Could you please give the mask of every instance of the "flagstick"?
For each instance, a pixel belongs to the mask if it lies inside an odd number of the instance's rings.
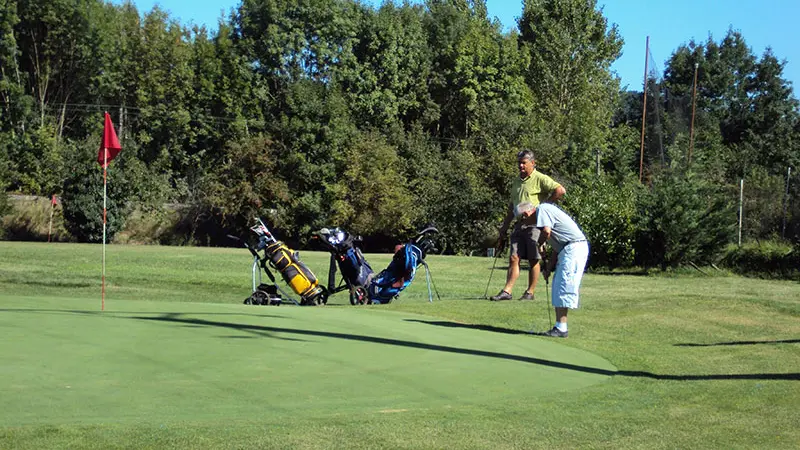
[[[103,234],[102,267],[102,285],[101,306],[101,310],[104,310],[105,298],[105,265],[106,253],[105,249],[106,241],[106,216],[107,206],[106,202],[107,188],[107,169],[108,163],[107,159],[108,155],[108,150],[104,147],[104,188],[103,192],[104,196],[103,201]]]

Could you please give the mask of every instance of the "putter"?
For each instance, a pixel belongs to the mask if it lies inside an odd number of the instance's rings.
[[[550,310],[550,304],[549,279],[549,272],[548,276],[544,277],[545,279],[546,292],[545,305],[548,314],[548,318],[550,325],[550,329],[554,326]],[[535,331],[535,327],[528,333],[535,335],[542,335],[543,333]],[[546,267],[547,261],[546,257],[543,255],[541,263]]]
[[[549,273],[547,277],[545,277],[546,291],[545,305],[548,313],[548,317],[551,329],[554,326],[553,323],[550,310],[550,303],[549,282]]]

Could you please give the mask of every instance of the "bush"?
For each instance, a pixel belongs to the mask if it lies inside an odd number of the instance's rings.
[[[74,148],[72,165],[73,170],[63,183],[62,190],[62,202],[65,225],[68,231],[80,242],[98,243],[103,241],[103,170],[96,162],[97,147],[88,142]],[[125,164],[128,154],[123,151],[110,165],[107,172],[106,241],[111,242],[114,236],[124,225],[125,219],[131,208],[127,201],[132,189],[136,189],[136,183],[129,183]]]
[[[437,182],[430,187],[435,187],[434,191],[429,193],[430,197],[424,217],[434,223],[442,233],[437,240],[442,250],[448,253],[469,254],[484,247],[487,235],[496,233],[495,229],[499,224],[506,210],[508,195],[507,191],[499,195],[489,185],[487,178],[495,175],[487,172],[485,164],[477,157],[466,149],[452,148],[448,152],[442,167],[447,167]]]
[[[262,217],[274,231],[282,227],[292,227],[291,217],[285,211],[288,204],[297,203],[298,199],[293,197],[287,184],[277,172],[276,165],[278,160],[274,143],[265,137],[258,135],[229,143],[225,148],[222,162],[214,166],[199,180],[187,207],[181,210],[175,231],[186,236],[187,242],[205,245],[231,245],[227,233],[237,234],[253,225],[253,217]]]
[[[138,208],[132,212],[125,222],[124,228],[117,233],[114,239],[115,243],[120,244],[169,245],[182,245],[190,243],[188,234],[181,233],[178,225],[183,217],[182,212],[186,209],[172,206],[154,210]]]
[[[593,267],[599,266],[611,268],[628,266],[633,262],[634,252],[636,197],[640,189],[638,182],[630,180],[619,183],[610,177],[605,176],[568,185],[564,201],[564,209],[571,214],[586,235],[590,243],[590,260]]]
[[[740,247],[733,245],[729,246],[721,262],[726,267],[733,271],[743,275],[754,276],[765,278],[792,279],[800,279],[800,247],[793,248],[788,244],[781,241],[763,241],[744,244]]]
[[[732,239],[737,217],[731,200],[735,195],[725,191],[724,187],[706,182],[689,174],[683,174],[670,171],[666,171],[655,176],[649,189],[639,195],[635,262],[646,267],[660,266],[662,270],[668,267],[676,267],[684,263],[693,262],[697,264],[711,264]]]
[[[9,209],[0,222],[0,229],[4,239],[19,241],[47,241],[50,232],[52,241],[69,241],[71,237],[64,226],[62,211],[60,207],[53,208],[49,198],[31,196],[26,196],[8,202]],[[50,217],[53,213],[52,230],[50,230]],[[7,194],[2,194],[0,197],[7,197]]]
[[[4,217],[12,212],[13,209],[9,201],[8,194],[0,189],[0,224],[2,224]],[[0,238],[3,238],[5,234],[5,226],[0,226]]]

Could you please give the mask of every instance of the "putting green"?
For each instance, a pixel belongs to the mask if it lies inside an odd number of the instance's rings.
[[[411,314],[383,310],[379,307],[334,307],[308,308],[130,301],[113,301],[101,313],[98,301],[19,297],[0,301],[0,352],[3,356],[0,390],[0,422],[7,426],[50,423],[159,423],[178,420],[263,419],[268,421],[346,415],[367,415],[425,409],[457,408],[464,405],[497,405],[508,399],[535,399],[562,390],[577,389],[607,380],[616,370],[609,362],[593,354],[561,345],[558,340],[506,332],[491,331]]]

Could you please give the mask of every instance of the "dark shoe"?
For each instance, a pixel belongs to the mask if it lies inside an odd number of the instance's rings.
[[[531,293],[526,291],[519,299],[520,300],[534,300],[534,295]]]
[[[543,336],[555,337],[559,337],[564,338],[568,337],[568,332],[566,331],[560,331],[555,325],[552,329],[546,332],[542,333]]]
[[[491,301],[501,301],[510,300],[513,298],[511,294],[503,290],[501,290],[499,294],[490,298]]]

